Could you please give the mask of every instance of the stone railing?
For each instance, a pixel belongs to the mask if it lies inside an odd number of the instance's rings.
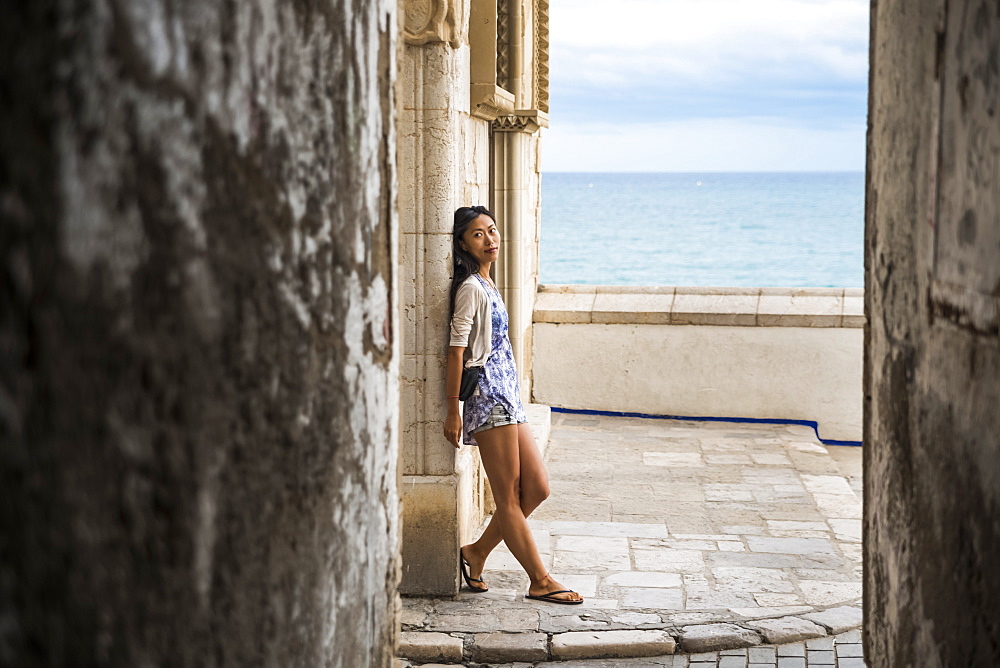
[[[830,441],[861,441],[862,359],[864,312],[862,289],[796,288],[721,288],[601,286],[542,286],[537,294],[533,318],[533,401],[557,407],[680,416],[800,420],[818,423],[819,436]]]

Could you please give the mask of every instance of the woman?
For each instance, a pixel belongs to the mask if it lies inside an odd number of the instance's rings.
[[[530,584],[526,598],[564,604],[580,604],[583,600],[579,594],[567,589],[551,578],[541,561],[525,518],[550,494],[547,475],[539,452],[527,423],[520,398],[516,368],[507,332],[508,320],[503,302],[489,275],[491,266],[498,258],[500,238],[493,215],[484,206],[458,208],[455,214],[453,233],[453,277],[450,296],[451,334],[446,376],[447,414],[444,426],[445,436],[456,448],[460,447],[460,435],[466,444],[477,445],[496,503],[496,510],[491,521],[478,541],[460,548],[459,565],[467,586],[476,593],[489,590],[481,576],[487,557],[502,539],[529,576]],[[474,395],[465,401],[463,415],[459,411],[459,396],[463,368],[482,366]]]

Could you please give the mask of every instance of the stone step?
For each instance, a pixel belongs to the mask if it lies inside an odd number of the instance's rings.
[[[843,606],[805,616],[749,621],[739,625],[730,623],[691,625],[675,631],[663,629],[642,629],[599,631],[575,631],[553,634],[530,632],[450,633],[412,631],[402,632],[398,653],[414,666],[434,662],[452,665],[469,660],[475,665],[548,662],[559,666],[566,660],[627,659],[686,655],[692,667],[702,662],[716,661],[719,668],[738,665],[735,659],[722,660],[724,656],[745,656],[743,667],[748,668],[750,657],[761,658],[774,654],[776,667],[783,668],[776,657],[790,657],[784,664],[791,668],[805,660],[808,652],[815,652],[816,661],[825,661],[828,657],[853,659],[860,655],[861,608]],[[836,645],[858,645],[836,653]],[[844,661],[844,668],[852,661]]]
[[[512,660],[504,659],[472,658],[461,665],[482,668],[861,668],[865,668],[860,629],[834,636],[781,645],[762,645],[754,647],[690,654],[662,654],[628,658],[622,657]],[[455,666],[458,662],[438,663],[422,663],[398,658],[395,668],[447,668]],[[642,639],[636,646],[646,646],[646,639]],[[510,655],[497,653],[497,657]]]

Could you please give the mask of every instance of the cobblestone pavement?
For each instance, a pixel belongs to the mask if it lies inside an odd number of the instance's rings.
[[[664,659],[613,659],[619,666],[802,666],[827,665],[858,666],[856,640],[840,640],[845,654],[833,650],[834,637],[861,626],[861,448],[826,448],[808,427],[733,423],[691,422],[554,413],[546,458],[553,494],[529,520],[543,559],[556,578],[588,598],[583,606],[561,606],[524,600],[528,579],[503,544],[489,559],[484,576],[491,589],[487,594],[462,593],[455,599],[404,598],[402,655],[430,661],[437,650],[414,648],[439,641],[451,647],[439,656],[468,665],[500,665],[505,661],[529,661],[676,654]],[[610,666],[608,660],[554,665]],[[759,661],[774,653],[774,661]]]

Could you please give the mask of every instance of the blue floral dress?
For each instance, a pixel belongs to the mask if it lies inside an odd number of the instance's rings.
[[[464,402],[463,413],[463,439],[465,444],[477,445],[472,431],[485,423],[497,403],[501,403],[518,423],[527,421],[520,397],[518,377],[513,353],[508,334],[508,315],[500,294],[489,282],[477,275],[489,297],[491,305],[492,329],[491,352],[478,381],[479,394],[472,397]]]

